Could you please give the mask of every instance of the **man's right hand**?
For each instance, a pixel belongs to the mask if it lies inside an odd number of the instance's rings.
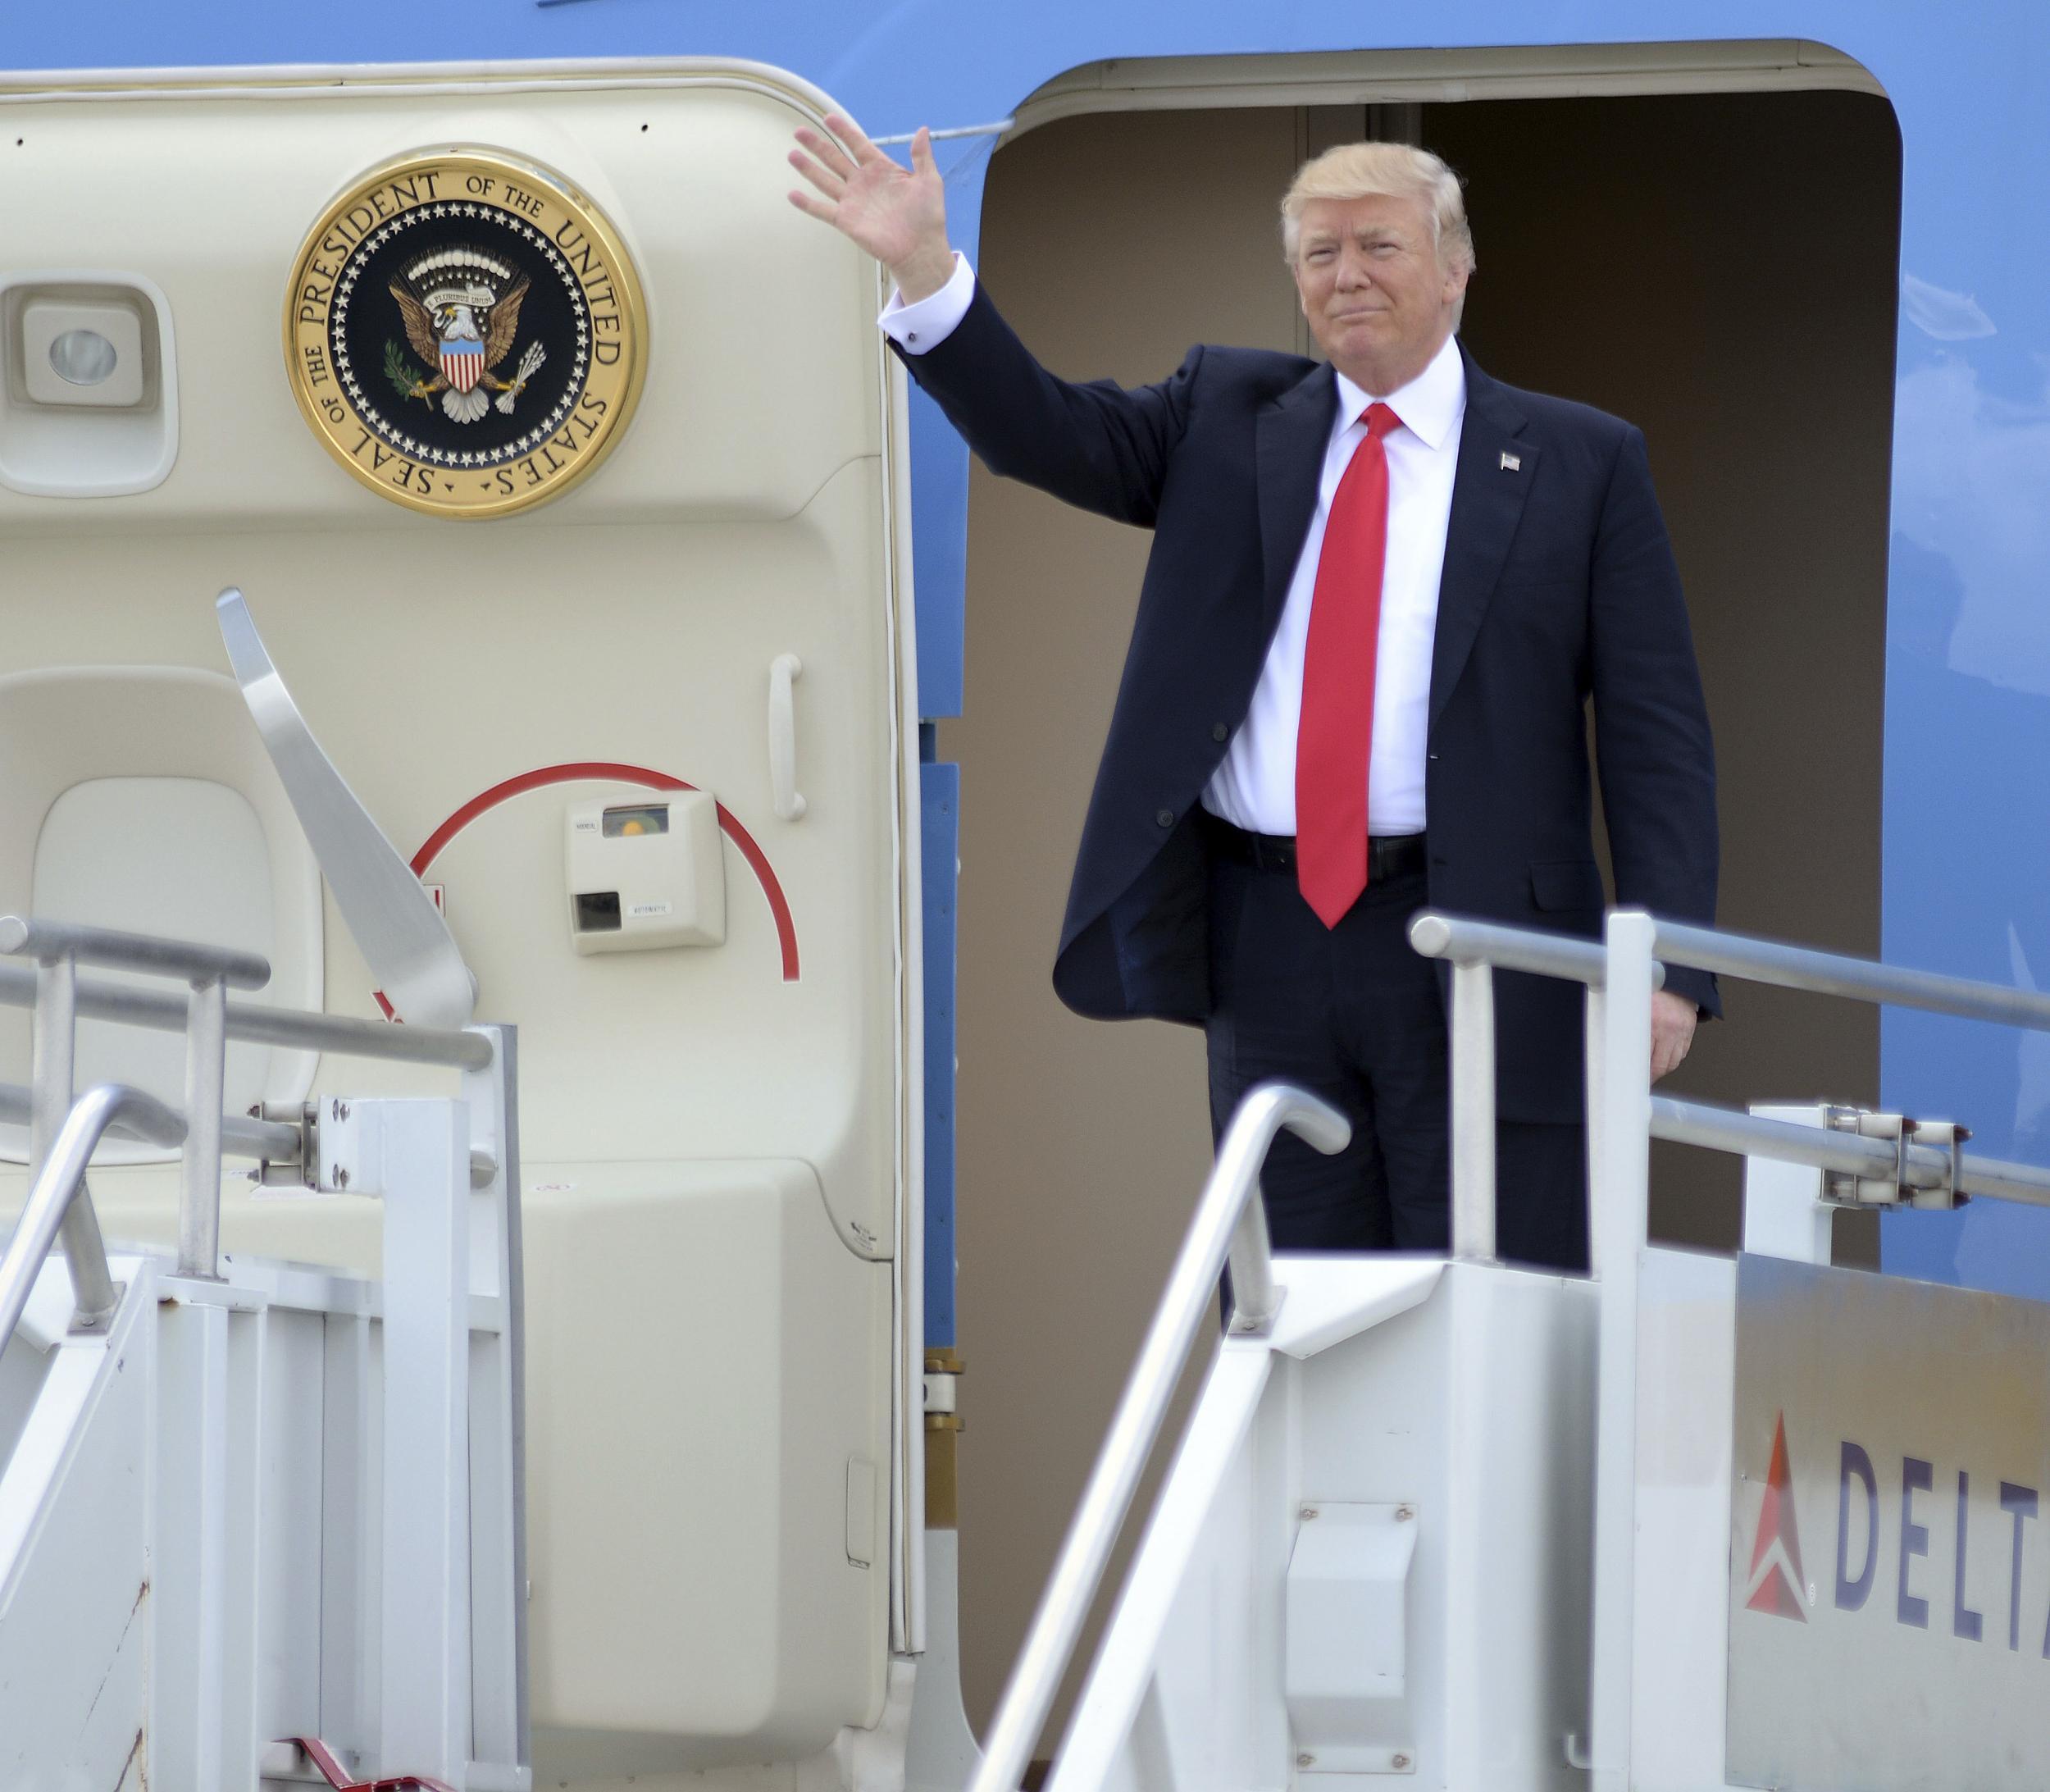
[[[825,120],[831,139],[802,127],[795,133],[801,148],[790,152],[789,161],[817,191],[791,190],[788,198],[800,210],[832,226],[889,269],[905,303],[915,303],[938,291],[950,278],[954,263],[946,234],[943,183],[932,156],[929,132],[922,126],[911,144],[912,166],[908,171],[873,144],[850,120],[835,113]]]

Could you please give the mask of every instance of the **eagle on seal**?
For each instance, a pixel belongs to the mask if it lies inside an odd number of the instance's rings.
[[[458,246],[432,251],[406,265],[388,288],[399,306],[407,335],[415,351],[437,372],[427,379],[416,380],[406,396],[429,402],[440,393],[442,410],[457,422],[472,423],[485,415],[495,390],[497,409],[509,416],[520,392],[546,358],[540,341],[530,342],[510,381],[493,372],[512,351],[529,277],[505,261],[475,246]]]

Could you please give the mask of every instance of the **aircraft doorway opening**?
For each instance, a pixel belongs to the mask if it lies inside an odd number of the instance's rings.
[[[1462,334],[1496,378],[1589,402],[1642,426],[1687,590],[1716,740],[1723,841],[1722,925],[1861,954],[1878,952],[1882,700],[1901,148],[1891,106],[1871,93],[1816,91],[1496,100],[1388,108],[1465,177],[1478,258]],[[1082,1021],[1059,1007],[1047,979],[1075,844],[1116,686],[1150,540],[977,469],[971,480],[966,716],[942,727],[941,754],[963,764],[959,1008],[960,1312],[977,1421],[962,1458],[963,1675],[972,1720],[986,1721],[1210,1160],[1202,1042],[1194,1028]],[[1065,376],[1162,379],[1198,340],[1297,349],[1301,322],[1273,221],[1279,194],[1305,155],[1369,132],[1367,107],[1278,107],[1072,116],[1026,133],[1000,148],[989,171],[979,265],[993,296],[1041,360]],[[1707,1100],[1878,1097],[1875,1013],[1743,987],[1669,1087]],[[1677,1152],[1653,1164],[1655,1234],[1728,1249],[1737,1238],[1736,1165]],[[1875,1240],[1838,1235],[1839,1260],[1875,1261]]]

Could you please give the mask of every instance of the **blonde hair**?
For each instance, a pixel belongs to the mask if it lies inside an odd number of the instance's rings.
[[[1432,223],[1434,249],[1442,267],[1470,274],[1477,265],[1460,178],[1434,153],[1404,144],[1364,142],[1338,146],[1306,162],[1298,171],[1280,206],[1285,257],[1292,267],[1298,254],[1301,214],[1312,199],[1351,200],[1378,194],[1423,203]]]

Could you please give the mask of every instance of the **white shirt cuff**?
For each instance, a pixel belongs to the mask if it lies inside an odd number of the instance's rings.
[[[906,305],[900,292],[895,290],[877,321],[883,331],[909,354],[919,355],[936,346],[954,331],[970,307],[975,288],[975,276],[964,256],[955,251],[953,272],[945,285],[924,299]]]

